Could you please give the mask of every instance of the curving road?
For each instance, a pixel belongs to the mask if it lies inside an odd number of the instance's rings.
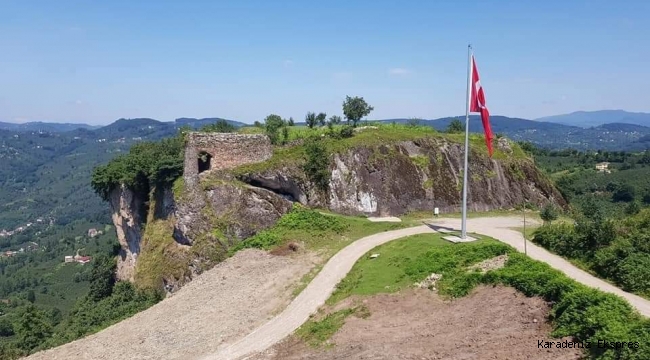
[[[390,241],[411,235],[436,232],[429,226],[424,225],[415,227],[380,233],[365,237],[354,242],[332,257],[312,281],[291,303],[283,312],[238,341],[220,348],[217,352],[204,358],[204,360],[240,359],[265,350],[292,333],[308,319],[331,295],[339,281],[344,278],[358,259],[373,248]],[[650,301],[624,291],[577,268],[559,256],[552,254],[528,241],[527,252],[531,258],[542,261],[563,272],[568,276],[588,286],[618,295],[624,298],[644,316],[650,316]],[[490,217],[482,218],[468,219],[468,230],[495,238],[514,247],[520,252],[524,252],[524,239],[521,233],[510,228],[523,226],[523,221],[517,217]],[[460,219],[435,219],[430,222],[434,228],[437,226],[454,229],[460,229]]]

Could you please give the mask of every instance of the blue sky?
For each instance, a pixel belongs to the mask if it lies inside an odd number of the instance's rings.
[[[106,124],[118,118],[150,117],[166,121],[181,117],[222,117],[252,122],[273,113],[302,120],[308,110],[341,115],[341,103],[346,95],[361,95],[376,108],[370,118],[414,117],[433,118],[464,114],[466,71],[466,44],[472,42],[488,104],[492,114],[532,118],[580,110],[623,109],[631,111],[650,111],[650,95],[646,87],[650,80],[649,62],[650,1],[557,0],[535,1],[379,1],[238,1],[50,1],[0,0],[0,121],[62,121]]]

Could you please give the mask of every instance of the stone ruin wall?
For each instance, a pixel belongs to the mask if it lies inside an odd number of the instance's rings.
[[[199,165],[198,157],[201,152],[205,152],[211,155],[209,170],[216,170],[231,169],[246,164],[257,163],[265,161],[271,158],[273,152],[270,140],[267,135],[259,134],[208,133],[190,132],[187,136],[187,142],[185,147],[184,170],[184,176],[185,184],[192,187],[198,183]]]

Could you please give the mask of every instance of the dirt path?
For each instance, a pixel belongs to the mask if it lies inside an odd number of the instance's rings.
[[[229,345],[225,344],[213,354],[202,359],[205,360],[238,359],[263,351],[288,336],[307,320],[325,301],[332,293],[336,285],[349,271],[357,260],[367,252],[378,245],[403,237],[421,233],[434,232],[431,227],[425,225],[376,234],[358,240],[345,248],[331,258],[315,278],[283,312],[245,337]],[[623,297],[644,316],[650,316],[650,301],[623,291],[579,269],[567,261],[527,241],[527,253],[531,258],[542,261],[563,272],[568,276],[588,286],[600,289]],[[524,239],[521,233],[511,229],[523,226],[523,221],[518,217],[488,217],[468,219],[468,231],[488,235],[512,246],[522,253],[524,249]],[[460,229],[460,219],[434,219],[431,224],[452,229]]]
[[[432,291],[420,289],[407,290],[394,294],[379,294],[368,297],[346,299],[355,304],[362,304],[368,309],[370,316],[362,318],[351,315],[329,341],[336,346],[315,349],[293,335],[261,354],[254,356],[254,360],[314,360],[337,359],[482,359],[503,360],[526,359],[553,360],[575,360],[581,358],[581,350],[561,348],[543,349],[538,348],[538,341],[559,341],[550,336],[553,327],[545,321],[550,307],[542,298],[528,297],[509,287],[486,287],[480,286],[469,295],[452,301],[445,301]]]
[[[273,256],[258,250],[245,250],[194,279],[175,294],[152,307],[98,333],[56,348],[37,353],[27,358],[31,360],[98,359],[106,360],[143,359],[196,359],[216,351],[220,344],[233,341],[244,336],[271,318],[289,303],[293,286],[313,266],[307,256],[297,257]]]
[[[424,225],[410,228],[384,232],[365,237],[352,243],[340,251],[330,259],[319,273],[312,281],[291,303],[282,313],[260,327],[244,338],[228,346],[224,346],[214,354],[203,359],[235,359],[265,350],[289,335],[309,318],[329,297],[340,280],[347,274],[358,259],[373,248],[386,242],[407,236],[434,231],[429,227]]]

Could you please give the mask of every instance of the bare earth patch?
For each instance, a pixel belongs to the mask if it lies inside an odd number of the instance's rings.
[[[299,280],[313,265],[307,256],[274,256],[258,250],[244,250],[196,278],[175,294],[152,307],[98,333],[59,347],[35,354],[27,358],[31,360],[108,359],[122,360],[127,359],[195,359],[215,351],[220,344],[238,339],[270,319],[280,309],[286,307],[291,297],[292,289]]]
[[[435,293],[427,290],[415,289],[395,294],[381,294],[365,298],[363,302],[370,311],[370,316],[365,319],[352,315],[347,318],[345,324],[331,339],[334,346],[315,349],[308,346],[294,335],[262,354],[258,354],[255,359],[469,359],[550,359],[557,360],[580,359],[581,351],[574,349],[538,349],[538,340],[559,341],[550,337],[551,327],[545,320],[549,310],[548,304],[540,298],[528,298],[511,288],[500,287],[480,287],[466,297],[450,301],[443,300]]]

